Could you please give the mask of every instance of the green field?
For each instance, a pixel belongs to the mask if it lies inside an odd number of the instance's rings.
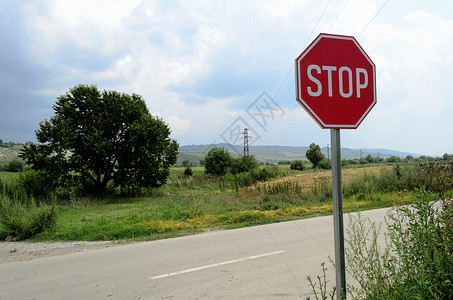
[[[329,214],[332,212],[330,171],[307,170],[302,172],[289,170],[284,166],[288,175],[278,177],[267,182],[260,182],[235,190],[231,178],[226,178],[224,189],[220,189],[218,180],[203,173],[203,168],[194,168],[194,175],[188,178],[183,176],[183,168],[173,168],[167,185],[148,192],[147,196],[133,197],[114,197],[98,199],[80,197],[57,201],[55,207],[56,221],[53,226],[29,238],[34,241],[79,240],[150,240],[192,234],[203,231],[233,228],[278,222]],[[396,179],[395,167],[375,166],[367,168],[345,169],[344,196],[344,212],[370,209],[410,203],[412,199],[411,192],[406,186],[394,187]],[[3,182],[14,182],[20,176],[15,173],[2,172],[0,176]]]

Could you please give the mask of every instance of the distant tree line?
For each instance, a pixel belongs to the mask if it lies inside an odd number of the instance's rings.
[[[0,140],[0,147],[7,148],[13,148],[15,146],[19,146],[24,144],[19,143],[11,142],[13,141],[8,142],[4,142],[1,138]]]
[[[18,159],[14,159],[10,161],[3,164],[0,164],[0,171],[13,172],[20,172],[24,171],[25,168],[24,163],[22,160]]]
[[[370,154],[363,158],[343,159],[342,162],[342,166],[371,164],[376,163],[394,163],[417,162],[425,162],[446,161],[453,160],[453,154],[446,153],[441,157],[435,157],[423,156],[415,157],[408,155],[404,158],[396,156],[392,156],[385,158],[377,156],[373,156]],[[287,160],[278,162],[278,165],[290,165],[290,169],[304,171],[308,166],[308,162],[312,163],[313,168],[330,169],[331,167],[331,160],[326,158],[322,152],[320,146],[312,143],[306,153],[307,160],[292,160],[294,161]]]
[[[253,155],[247,155],[236,157],[230,154],[228,150],[221,147],[215,147],[210,149],[201,162],[205,169],[205,173],[216,177],[222,190],[223,190],[226,182],[231,182],[236,190],[241,187],[248,186],[259,181],[266,181],[277,176],[282,175],[287,173],[278,170],[278,167],[274,166],[261,167]]]
[[[224,176],[229,172],[232,174],[237,174],[249,171],[256,168],[260,165],[259,164],[253,155],[247,156],[242,156],[237,158],[232,156],[229,151],[223,148],[214,147],[209,150],[207,154],[202,161],[206,173],[216,176]]]

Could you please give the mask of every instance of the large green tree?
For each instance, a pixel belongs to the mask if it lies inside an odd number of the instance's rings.
[[[247,172],[258,167],[259,165],[258,161],[257,161],[253,155],[250,155],[246,156],[241,156],[237,158],[232,158],[230,170],[232,174],[237,174],[245,172]]]
[[[38,144],[32,143],[24,148],[21,155],[35,169],[41,172],[52,186],[68,184],[82,184],[92,187],[94,193],[103,194],[109,181],[113,181],[115,185],[123,187],[158,187],[165,184],[171,166],[176,162],[178,151],[178,145],[176,141],[169,138],[171,131],[167,124],[160,119],[150,114],[142,97],[135,94],[130,95],[107,90],[99,91],[96,86],[79,85],[70,89],[66,94],[59,97],[53,108],[55,114],[51,118],[40,123],[40,127],[36,132]]]
[[[223,148],[213,147],[208,152],[204,159],[205,172],[217,176],[222,176],[226,174],[231,166],[233,158],[227,150]]]
[[[306,152],[306,156],[308,160],[312,163],[314,167],[317,167],[318,165],[324,157],[324,155],[321,151],[321,150],[320,146],[315,144],[316,143],[312,143],[309,147],[309,148]]]

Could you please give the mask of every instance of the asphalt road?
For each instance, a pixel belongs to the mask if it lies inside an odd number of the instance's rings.
[[[140,243],[34,259],[30,261],[4,262],[0,264],[0,299],[212,299],[304,299],[312,292],[305,277],[309,275],[313,277],[321,273],[321,261],[331,268],[328,272],[329,280],[334,283],[334,272],[327,256],[334,257],[332,215],[296,221],[225,231],[218,231],[185,237]],[[361,213],[374,221],[383,221],[388,209],[380,209]],[[349,217],[345,214],[345,227]]]

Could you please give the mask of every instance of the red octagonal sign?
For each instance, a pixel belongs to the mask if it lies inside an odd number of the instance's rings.
[[[302,54],[295,60],[296,78],[296,99],[322,128],[347,129],[356,129],[376,103],[376,84],[375,65],[357,42],[354,37],[326,34],[320,34]]]

